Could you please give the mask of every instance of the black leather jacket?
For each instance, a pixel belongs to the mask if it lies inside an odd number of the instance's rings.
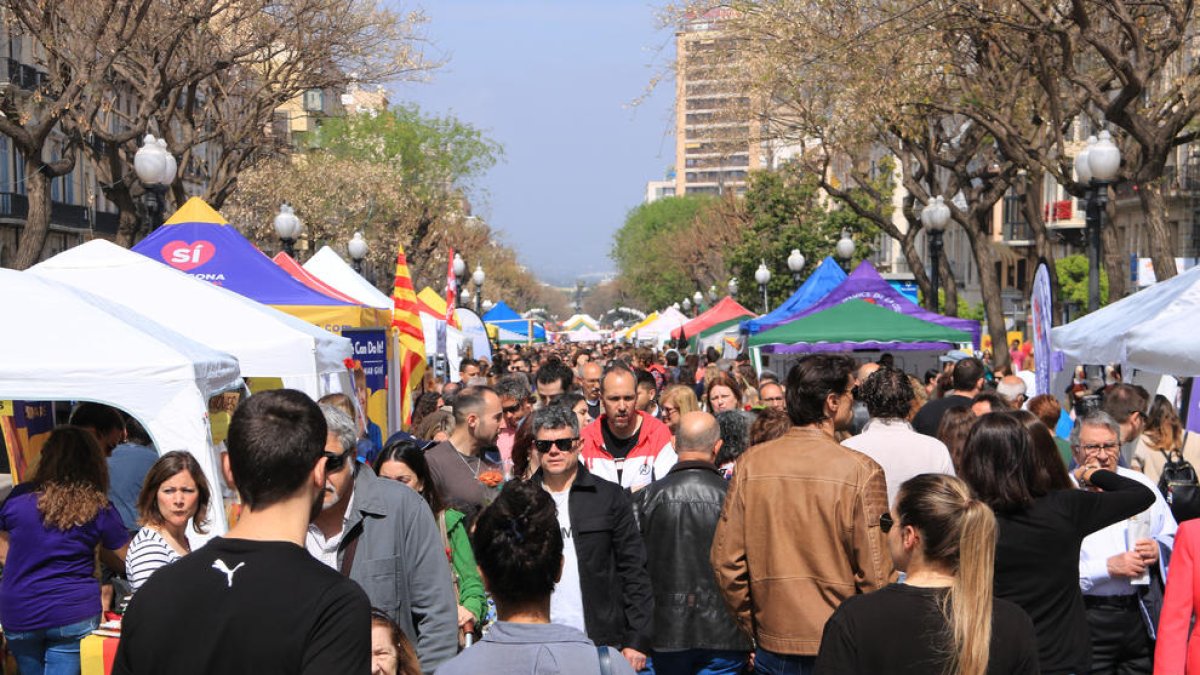
[[[727,483],[711,462],[685,461],[676,464],[666,476],[639,492],[635,499],[635,511],[646,546],[651,582],[654,594],[654,647],[661,650],[696,649],[751,651],[751,641],[738,627],[730,614],[718,589],[709,556],[714,534],[727,490]]]

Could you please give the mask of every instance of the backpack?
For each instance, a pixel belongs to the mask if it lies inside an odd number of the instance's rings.
[[[1161,451],[1166,459],[1158,485],[1176,521],[1180,523],[1200,516],[1200,485],[1195,468],[1183,458],[1180,452]]]

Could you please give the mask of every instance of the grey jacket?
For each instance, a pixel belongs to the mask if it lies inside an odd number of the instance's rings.
[[[433,515],[427,504],[417,492],[397,482],[378,478],[368,466],[359,464],[354,482],[352,513],[347,514],[347,528],[339,549],[339,569],[343,566],[347,548],[357,538],[348,576],[365,590],[373,606],[388,612],[414,644],[424,673],[430,673],[457,653],[457,600],[454,594],[449,562]]]
[[[596,675],[600,673],[599,654],[593,642],[577,629],[559,624],[531,624],[502,622],[493,625],[478,644],[469,648],[441,668],[437,675],[475,675],[479,673],[489,673],[498,675]],[[627,660],[615,648],[608,647],[612,675],[634,675],[634,671]]]

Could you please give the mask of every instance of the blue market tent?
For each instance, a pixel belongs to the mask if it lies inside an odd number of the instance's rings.
[[[741,330],[753,335],[781,324],[819,301],[846,279],[847,275],[833,257],[827,256],[793,295],[772,311],[760,317],[746,321],[741,324]]]
[[[532,326],[533,333],[532,338],[535,342],[546,342],[546,335],[545,328],[536,321],[523,318],[505,303],[502,301],[497,304],[482,317],[484,323],[493,325],[502,330],[518,335],[525,340],[530,339],[530,327]]]

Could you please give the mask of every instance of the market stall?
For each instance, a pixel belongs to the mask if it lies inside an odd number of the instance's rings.
[[[504,302],[500,301],[481,317],[485,324],[493,325],[502,331],[499,340],[501,344],[521,344],[529,342],[546,342],[546,329],[535,320],[524,318]]]
[[[752,335],[780,324],[799,314],[819,301],[846,280],[847,276],[840,264],[828,255],[792,295],[776,308],[760,317],[745,321],[742,325],[743,330]]]
[[[184,449],[196,457],[215,492],[223,481],[211,446],[208,422],[208,401],[213,395],[242,387],[237,360],[231,355],[208,348],[125,307],[36,274],[0,269],[0,310],[6,318],[6,329],[0,332],[0,400],[39,401],[94,401],[117,407],[140,420],[161,453]],[[226,518],[219,498],[210,504],[210,537],[226,532]]]
[[[755,314],[738,303],[731,296],[726,296],[705,311],[681,326],[671,331],[671,336],[675,338],[696,336],[712,326],[728,322],[735,319],[742,320],[755,316]]]
[[[331,390],[342,391],[346,383],[333,384],[345,374],[344,360],[351,356],[350,342],[299,319],[212,284],[207,283],[104,240],[94,240],[65,251],[31,268],[30,273],[80,289],[150,317],[164,326],[212,348],[236,356],[244,377],[282,378],[284,386],[299,389],[316,398]]]

